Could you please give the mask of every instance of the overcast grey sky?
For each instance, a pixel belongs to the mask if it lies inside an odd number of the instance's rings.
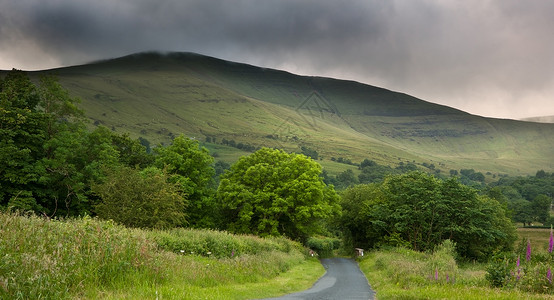
[[[0,69],[37,70],[78,64],[150,50],[195,52],[224,59],[284,70],[303,75],[317,75],[353,80],[406,93],[425,100],[450,106],[478,115],[505,118],[519,118],[554,114],[554,1],[523,0],[343,0],[166,0],[0,0]]]

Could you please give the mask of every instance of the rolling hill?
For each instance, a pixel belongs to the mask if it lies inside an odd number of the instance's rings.
[[[55,74],[70,93],[82,99],[82,107],[93,125],[104,125],[118,132],[128,132],[134,137],[142,136],[152,143],[168,143],[175,136],[181,134],[204,141],[207,137],[219,144],[223,139],[258,147],[262,146],[277,147],[299,152],[301,146],[317,150],[323,165],[337,171],[341,170],[331,158],[343,157],[355,162],[368,158],[383,164],[395,165],[401,162],[414,162],[434,166],[444,172],[453,169],[470,168],[492,174],[529,174],[541,169],[554,170],[554,124],[549,124],[480,117],[458,110],[424,101],[408,95],[356,82],[318,77],[299,76],[287,72],[231,62],[191,53],[141,53],[120,58],[71,67],[28,73],[33,77],[43,74]],[[213,144],[207,145],[229,162],[244,153],[234,148]]]

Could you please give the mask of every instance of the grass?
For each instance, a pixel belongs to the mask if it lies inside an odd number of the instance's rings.
[[[518,228],[517,231],[518,235],[520,238],[515,248],[519,247],[517,246],[523,242],[525,246],[528,239],[529,240],[533,249],[537,249],[539,250],[546,251],[548,247],[550,229],[536,228]]]
[[[404,249],[395,249],[369,252],[360,263],[361,270],[366,276],[372,287],[376,291],[378,300],[395,299],[552,299],[550,295],[533,294],[514,290],[501,289],[488,287],[488,283],[485,278],[485,266],[481,264],[469,264],[458,266],[449,251],[441,251],[432,254],[422,253]],[[449,275],[448,281],[445,274]],[[435,271],[437,276],[435,280]]]
[[[302,247],[296,243],[285,239],[263,239],[251,236],[234,236],[227,233],[207,230],[201,231],[178,229],[170,231],[146,231],[122,227],[111,222],[101,221],[87,217],[62,221],[50,220],[34,216],[22,216],[10,213],[0,213],[0,299],[147,299],[207,299],[241,299],[255,297],[272,297],[309,288],[325,271],[316,260],[308,259]],[[196,247],[191,255],[187,240],[193,240]]]

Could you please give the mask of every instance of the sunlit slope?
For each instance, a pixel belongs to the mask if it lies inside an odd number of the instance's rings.
[[[357,163],[366,157],[384,163],[395,164],[401,161],[430,162],[443,170],[469,168],[496,173],[532,173],[539,169],[554,169],[554,125],[477,117],[458,110],[424,101],[408,95],[355,82],[316,77],[297,76],[286,72],[235,63],[189,53],[162,54],[140,54],[82,66],[47,71],[58,75],[62,84],[74,95],[83,98],[82,106],[93,123],[110,127],[117,131],[145,137],[154,143],[167,142],[174,136],[182,133],[203,140],[208,136],[261,146],[281,147],[290,150],[298,150],[301,145],[316,148],[325,161],[335,157],[346,157]]]
[[[362,158],[372,158],[383,163],[397,162],[401,159],[422,161],[424,159],[382,143],[356,131],[333,113],[321,113],[311,116],[289,107],[247,97],[230,90],[194,76],[190,72],[171,68],[154,70],[152,65],[128,66],[115,67],[107,62],[106,66],[96,65],[54,70],[63,86],[70,90],[72,94],[83,99],[82,107],[93,124],[106,126],[118,132],[130,132],[134,137],[142,136],[154,143],[167,143],[175,136],[182,134],[203,141],[207,135],[219,142],[225,139],[258,147],[264,146],[284,148],[291,151],[300,151],[300,145],[318,150],[323,158],[343,157],[358,161]]]

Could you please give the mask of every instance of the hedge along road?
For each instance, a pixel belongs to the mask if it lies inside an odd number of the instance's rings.
[[[287,300],[322,300],[345,299],[374,299],[375,293],[371,288],[366,278],[355,261],[350,259],[342,258],[328,258],[320,260],[326,271],[325,275],[318,280],[311,289],[302,292],[291,294],[281,297],[270,299]]]

